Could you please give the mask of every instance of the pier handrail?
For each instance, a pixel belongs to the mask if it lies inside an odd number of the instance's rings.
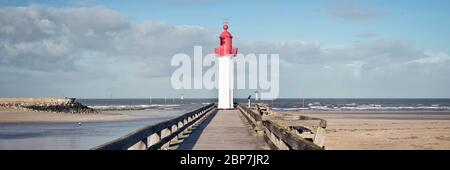
[[[245,106],[242,105],[244,104],[238,104],[238,109],[245,111],[250,116],[255,120],[258,121],[262,121],[262,115],[259,114],[255,112],[249,108]]]
[[[269,144],[273,148],[284,150],[323,150],[323,148],[310,141],[307,140],[293,133],[279,125],[269,120],[265,121],[262,122],[265,128],[265,137]]]
[[[244,116],[256,132],[263,135],[266,141],[273,149],[290,150],[322,150],[323,148],[315,143],[308,140],[296,134],[291,132],[287,127],[285,128],[272,121],[267,119],[263,119],[262,115],[247,107],[243,104],[238,104],[237,108]],[[320,120],[319,127],[324,128],[326,127],[326,123],[323,119],[307,117],[308,116],[299,116],[299,120]]]
[[[242,105],[243,104],[238,104],[237,108],[244,116],[250,124],[254,130],[258,133],[262,133],[263,132],[262,115],[259,114],[255,112],[249,108]]]
[[[307,116],[300,115],[298,118],[298,120],[316,120],[320,121],[319,126],[319,127],[326,128],[327,126],[327,121],[323,120],[325,119],[311,117]]]
[[[167,149],[169,146],[169,142],[173,140],[182,132],[187,128],[199,120],[211,110],[214,108],[215,104],[213,103],[182,115],[170,120],[165,121],[157,124],[148,126],[137,130],[131,133],[112,141],[106,143],[91,149],[96,150],[128,150],[126,149],[135,150],[142,150],[147,149],[151,150],[162,149]]]

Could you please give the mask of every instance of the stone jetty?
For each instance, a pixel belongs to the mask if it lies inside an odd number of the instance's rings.
[[[74,98],[0,98],[0,107],[6,108],[19,109],[27,109],[37,111],[54,112],[67,113],[78,114],[97,113],[97,111],[84,105],[79,102]]]

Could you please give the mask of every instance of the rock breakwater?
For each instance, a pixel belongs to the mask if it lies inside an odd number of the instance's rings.
[[[0,107],[18,109],[27,109],[37,111],[54,112],[67,113],[71,113],[75,114],[80,113],[84,114],[89,113],[99,113],[94,109],[90,108],[84,105],[79,102],[74,98],[0,98]]]

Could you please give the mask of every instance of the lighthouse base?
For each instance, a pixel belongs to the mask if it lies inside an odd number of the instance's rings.
[[[219,69],[218,74],[219,72],[218,81],[218,109],[234,109],[233,96],[233,84],[234,86],[233,77],[233,64],[232,57],[218,57],[219,63]]]

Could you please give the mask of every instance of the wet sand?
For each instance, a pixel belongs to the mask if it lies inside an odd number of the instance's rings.
[[[0,111],[0,122],[5,122],[0,124],[0,150],[6,149],[11,150],[57,150],[61,149],[68,150],[89,149],[93,147],[118,138],[145,126],[151,125],[174,118],[185,112],[177,110],[138,110],[134,111],[105,111],[99,114],[87,114],[85,115],[79,114],[49,113],[35,112]],[[82,122],[81,126],[77,122]]]
[[[96,114],[74,114],[62,113],[40,112],[30,111],[24,110],[8,109],[0,108],[0,123],[51,123],[74,122],[95,122],[108,121],[131,120],[141,118],[138,116],[117,113],[108,112],[104,112]]]
[[[379,150],[392,149],[397,150],[410,149],[414,150],[421,149],[439,149],[450,150],[450,113],[446,112],[431,112],[423,113],[419,112],[413,113],[397,112],[385,113],[387,112],[369,113],[329,112],[321,113],[309,113],[305,112],[305,116],[317,117],[325,119],[328,124],[327,128],[326,141],[325,145],[326,149],[337,150],[347,149],[356,150],[362,149]],[[302,114],[298,112],[294,114]]]

